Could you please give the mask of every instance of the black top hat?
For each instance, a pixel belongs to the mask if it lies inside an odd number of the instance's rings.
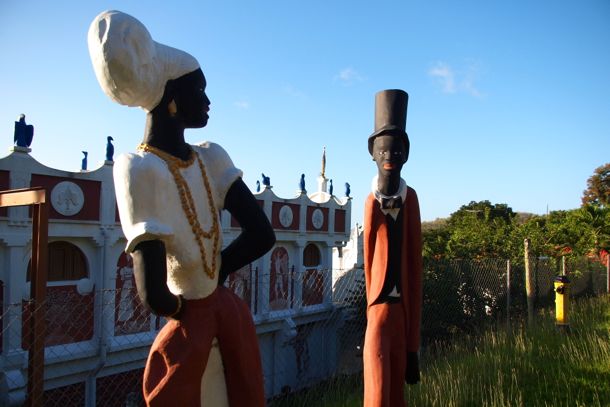
[[[372,156],[373,142],[375,138],[383,134],[401,137],[405,143],[407,156],[409,151],[409,141],[408,136],[405,130],[408,101],[408,95],[405,91],[398,89],[392,89],[388,90],[383,90],[376,93],[375,102],[375,123],[374,132],[368,137],[368,146],[369,152]]]

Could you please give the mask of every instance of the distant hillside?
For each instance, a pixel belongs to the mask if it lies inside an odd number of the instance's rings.
[[[422,232],[426,232],[441,229],[446,226],[450,218],[438,218],[432,221],[422,221]],[[525,212],[517,212],[515,215],[514,222],[519,225],[520,225],[532,218],[539,215],[534,214]]]
[[[447,223],[449,218],[438,218],[432,221],[423,221],[422,224],[422,232],[426,232],[428,231],[440,229],[446,226]]]

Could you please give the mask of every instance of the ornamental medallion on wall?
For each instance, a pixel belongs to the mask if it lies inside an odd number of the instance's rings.
[[[65,216],[72,216],[78,214],[81,210],[84,204],[84,195],[82,189],[76,184],[69,181],[64,181],[57,184],[53,189],[51,193],[51,202],[54,209],[59,213]]]

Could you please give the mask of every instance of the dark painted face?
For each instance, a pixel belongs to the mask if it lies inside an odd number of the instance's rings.
[[[382,135],[375,138],[373,144],[373,159],[376,163],[379,171],[379,175],[385,176],[389,176],[392,174],[400,173],[402,167],[406,161],[406,149],[405,144],[400,137],[396,137],[388,135]]]
[[[205,92],[206,85],[207,85],[205,77],[200,68],[176,80],[176,90],[174,99],[177,106],[177,116],[183,121],[185,128],[200,128],[206,126],[209,116],[208,116],[210,101]]]

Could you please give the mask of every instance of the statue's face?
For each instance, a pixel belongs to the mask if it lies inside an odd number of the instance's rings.
[[[177,106],[177,113],[184,123],[185,128],[200,128],[206,126],[209,116],[208,116],[210,101],[205,92],[206,85],[207,85],[205,77],[201,69],[199,69],[176,80],[177,90],[174,98]]]
[[[389,176],[393,174],[399,174],[406,160],[406,149],[405,144],[401,138],[388,135],[382,135],[375,138],[373,144],[373,160],[376,162],[380,176]]]

